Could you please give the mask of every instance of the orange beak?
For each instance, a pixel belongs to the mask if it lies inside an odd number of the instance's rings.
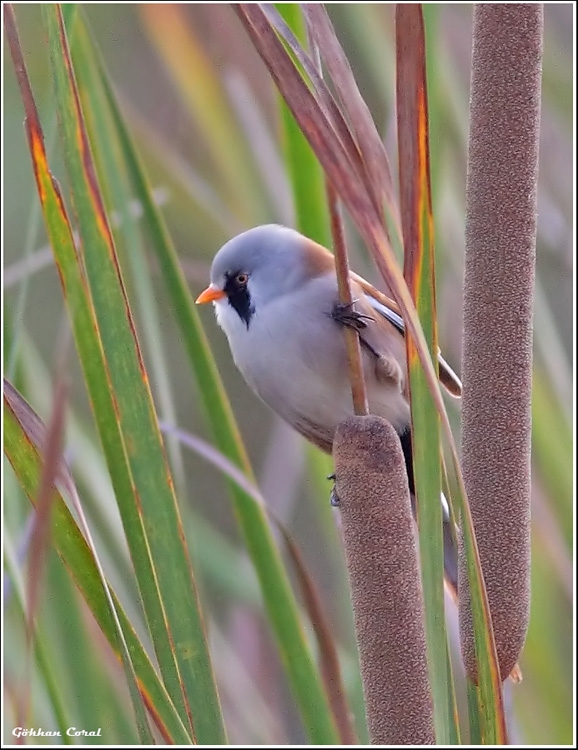
[[[211,284],[200,294],[196,300],[196,304],[204,304],[218,300],[223,298],[227,295],[224,290],[218,288]]]

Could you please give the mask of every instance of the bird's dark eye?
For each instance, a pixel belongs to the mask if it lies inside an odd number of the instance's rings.
[[[254,308],[251,299],[248,287],[249,273],[242,271],[229,270],[226,274],[226,282],[224,288],[226,294],[230,305],[235,309],[241,319],[245,322],[248,328],[252,316],[254,312]]]

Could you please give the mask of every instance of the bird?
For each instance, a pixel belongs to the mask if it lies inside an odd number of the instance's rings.
[[[350,286],[354,302],[351,306],[343,305],[339,298],[334,258],[326,248],[291,228],[275,224],[267,224],[252,228],[232,238],[219,249],[212,261],[209,286],[195,299],[197,304],[214,303],[217,322],[227,337],[234,362],[249,386],[261,400],[305,438],[325,452],[331,454],[334,435],[339,424],[354,413],[342,326],[353,326],[359,334],[369,413],[383,417],[392,424],[399,436],[404,456],[414,517],[416,512],[404,322],[394,302],[382,295],[357,274],[350,273]],[[457,596],[457,551],[454,531],[446,501],[442,494],[445,577],[452,593]],[[459,395],[462,384],[440,354],[439,359],[440,379],[453,395]]]

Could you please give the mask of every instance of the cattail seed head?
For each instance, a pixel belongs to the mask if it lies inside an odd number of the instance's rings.
[[[428,677],[421,583],[418,565],[416,540],[404,460],[398,435],[390,424],[377,416],[351,417],[338,427],[333,448],[336,473],[336,488],[342,514],[343,530],[371,744],[397,745],[402,744],[434,744],[433,709]]]

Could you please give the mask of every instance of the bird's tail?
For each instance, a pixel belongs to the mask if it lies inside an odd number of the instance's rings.
[[[456,542],[457,536],[450,517],[449,507],[446,499],[442,492],[440,500],[442,504],[443,520],[444,569],[444,574],[446,585],[453,599],[457,602],[458,584],[458,551]],[[416,516],[415,488],[413,466],[411,433],[408,429],[400,435],[400,439],[405,459],[407,475],[414,519]]]
[[[443,529],[444,565],[445,583],[455,602],[457,603],[458,591],[458,559],[457,536],[457,531],[452,523],[446,498],[442,492],[441,497],[443,517]]]

